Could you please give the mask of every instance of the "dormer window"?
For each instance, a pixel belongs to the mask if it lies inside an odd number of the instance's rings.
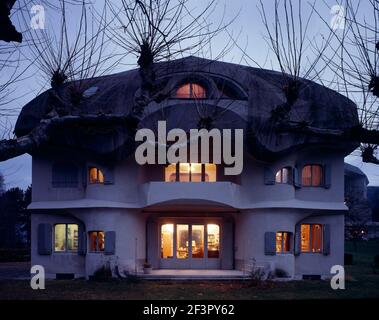
[[[323,182],[323,167],[320,165],[307,165],[303,167],[302,172],[302,186],[318,187],[322,186]]]
[[[90,167],[89,170],[89,180],[90,184],[104,184],[104,175],[101,169],[100,169],[96,167]]]
[[[181,99],[203,99],[207,97],[206,90],[204,87],[196,83],[190,82],[180,86],[177,90],[176,94],[176,98]]]

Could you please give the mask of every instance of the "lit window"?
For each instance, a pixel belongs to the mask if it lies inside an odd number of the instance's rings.
[[[165,169],[165,181],[168,182],[217,182],[216,171],[217,168],[215,164],[210,164],[188,163],[181,163],[179,164],[174,164],[168,165]],[[178,174],[176,173],[178,169]]]
[[[301,252],[305,252],[320,253],[322,250],[322,225],[318,224],[302,224],[301,227]]]
[[[219,225],[215,224],[209,224],[207,225],[208,243],[208,258],[219,258],[220,246],[220,229]]]
[[[105,235],[103,231],[92,231],[90,232],[89,233],[89,248],[90,252],[99,252],[104,251],[105,241],[104,243]]]
[[[281,168],[276,174],[276,175],[275,179],[276,183],[288,184],[289,183],[289,179],[290,169],[288,168]]]
[[[78,224],[56,224],[54,230],[54,248],[55,252],[66,252],[70,251],[73,252],[78,250]]]
[[[290,233],[288,232],[277,232],[276,235],[276,252],[279,253],[289,253],[290,251]]]
[[[203,87],[198,84],[194,83],[188,83],[179,87],[176,93],[176,97],[180,99],[202,99],[206,98],[206,91]]]
[[[323,181],[322,176],[323,178],[323,173],[322,166],[318,165],[307,165],[303,167],[302,172],[302,185],[304,186],[308,186],[317,187],[322,185]]]
[[[91,184],[103,184],[104,182],[104,175],[102,171],[98,168],[94,167],[90,167],[92,168],[89,168],[89,180]]]
[[[173,258],[173,252],[174,248],[173,244],[174,240],[174,225],[172,224],[163,224],[161,228],[161,258]]]
[[[192,225],[192,258],[204,258],[204,225]]]
[[[176,239],[177,243],[176,249],[177,253],[177,258],[180,259],[187,259],[189,256],[189,225],[176,224],[176,229],[177,235]]]

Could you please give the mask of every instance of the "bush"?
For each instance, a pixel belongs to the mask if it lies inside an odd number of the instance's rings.
[[[256,260],[254,259],[252,259],[252,267],[250,273],[250,284],[255,287],[261,285],[261,283],[265,280],[266,276],[266,273],[263,267],[260,267],[256,265]]]
[[[90,280],[99,281],[109,281],[113,279],[112,272],[112,271],[109,265],[103,265],[103,266],[96,270],[92,276],[90,276]]]
[[[282,269],[278,268],[276,268],[275,271],[275,276],[278,278],[284,278],[288,277],[288,275],[286,271]]]
[[[352,265],[353,263],[353,255],[349,253],[345,253],[344,256],[344,264],[347,265]]]

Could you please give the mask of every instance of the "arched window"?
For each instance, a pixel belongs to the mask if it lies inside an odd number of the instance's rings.
[[[92,184],[104,184],[104,175],[101,169],[100,169],[96,167],[90,167],[89,170],[89,182]]]
[[[77,188],[78,186],[78,170],[77,166],[71,163],[55,163],[52,167],[52,186],[55,188]]]
[[[320,187],[323,183],[323,169],[321,165],[307,165],[303,167],[302,172],[302,185],[305,186]]]
[[[178,88],[176,94],[176,98],[183,99],[203,99],[207,97],[206,91],[205,88],[198,84],[191,82],[183,85]]]
[[[281,169],[276,173],[275,180],[275,182],[281,184],[288,184],[290,181],[290,168],[286,167],[285,167]]]

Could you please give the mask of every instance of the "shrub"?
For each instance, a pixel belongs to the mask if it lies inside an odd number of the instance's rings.
[[[108,264],[106,265],[101,266],[103,267],[98,268],[90,278],[91,280],[98,281],[108,281],[112,279],[113,279],[112,272],[112,271],[109,265]]]
[[[256,260],[254,259],[252,259],[252,267],[250,273],[250,282],[251,286],[258,286],[265,280],[266,274],[266,273],[263,267],[260,267],[256,265]]]
[[[344,256],[344,264],[347,265],[352,265],[353,263],[353,255],[349,253],[345,253]]]
[[[278,278],[284,278],[288,277],[288,275],[286,271],[282,269],[278,268],[276,268],[275,271],[275,276]]]

